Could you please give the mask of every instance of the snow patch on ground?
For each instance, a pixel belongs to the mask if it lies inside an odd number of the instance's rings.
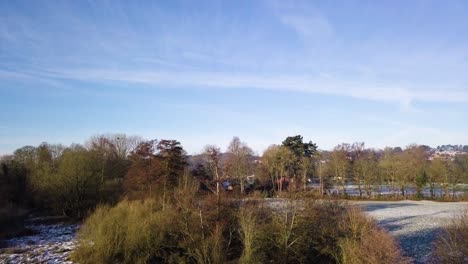
[[[59,224],[31,224],[26,226],[35,231],[36,235],[15,238],[5,241],[8,247],[6,253],[0,254],[0,263],[9,263],[13,264],[18,263],[73,263],[68,259],[72,251],[76,246],[76,232],[79,227],[78,224],[61,223]]]
[[[414,263],[428,263],[431,255],[432,248],[432,244],[438,233],[444,226],[450,222],[450,219],[465,210],[468,210],[468,203],[464,202],[456,202],[452,203],[448,202],[416,201],[397,201],[393,202],[367,201],[354,202],[352,203],[362,206],[365,212],[376,220],[379,225],[389,231],[389,233],[397,238],[405,254],[414,259]]]

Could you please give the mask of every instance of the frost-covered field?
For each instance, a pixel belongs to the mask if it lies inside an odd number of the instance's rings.
[[[36,220],[40,219],[32,219],[31,223],[26,226],[36,232],[36,234],[31,236],[26,236],[15,238],[5,241],[8,247],[7,249],[3,249],[4,253],[0,253],[0,263],[72,263],[68,260],[71,252],[74,249],[76,245],[75,235],[79,225],[66,223],[48,224],[38,224]]]
[[[368,201],[362,202],[353,202],[353,204],[358,204],[362,206],[367,214],[376,219],[379,225],[385,228],[394,236],[398,239],[406,255],[412,257],[415,263],[426,263],[430,256],[432,243],[436,235],[445,224],[449,223],[449,219],[463,211],[468,209],[468,202],[459,202],[451,203],[447,202],[417,201],[400,201],[390,202]]]

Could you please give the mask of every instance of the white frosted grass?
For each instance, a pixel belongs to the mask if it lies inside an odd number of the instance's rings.
[[[432,245],[438,233],[444,225],[450,223],[450,219],[465,210],[468,210],[468,202],[444,202],[422,201],[396,201],[392,202],[370,201],[359,201],[351,203],[362,206],[366,214],[375,219],[380,226],[388,230],[390,234],[396,237],[399,241],[406,255],[412,257],[415,263],[428,263],[432,249]]]
[[[27,226],[29,228],[35,231],[35,235],[19,237],[5,241],[10,249],[11,248],[10,252],[19,252],[11,254],[6,253],[0,254],[0,263],[10,263],[12,264],[21,263],[73,263],[68,259],[72,251],[76,246],[76,241],[75,234],[80,225],[74,224],[53,224],[49,225],[39,224],[32,224]]]

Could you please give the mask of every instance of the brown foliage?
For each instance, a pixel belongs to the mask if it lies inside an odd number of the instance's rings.
[[[186,164],[185,157],[185,152],[177,141],[173,140],[162,140],[158,142],[157,139],[140,143],[130,155],[131,164],[129,169],[125,178],[124,186],[128,197],[133,198],[153,197],[159,190],[164,196],[168,190],[175,187],[184,170]]]
[[[132,153],[130,157],[132,162],[125,178],[124,187],[128,196],[134,198],[148,196],[152,196],[155,188],[161,179],[163,171],[163,167],[161,161],[156,156],[156,143],[155,139],[150,141],[142,142],[137,147]]]

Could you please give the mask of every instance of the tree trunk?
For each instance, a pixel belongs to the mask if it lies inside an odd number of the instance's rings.
[[[444,187],[445,191],[445,195],[447,199],[449,196],[449,192],[448,187],[449,189],[448,181],[449,183],[448,178],[448,173],[445,173],[445,189]]]
[[[163,187],[163,200],[162,209],[165,210],[166,198],[166,189],[167,181],[167,177],[165,174],[164,178]]]
[[[279,187],[281,193],[283,189],[284,174],[283,170],[282,172],[281,170],[280,177],[280,182]]]
[[[244,192],[244,183],[242,177],[240,179],[240,191],[242,195]]]
[[[303,191],[306,191],[307,186],[306,173],[304,173],[303,176]]]
[[[323,178],[321,170],[321,163],[319,160],[319,178],[320,184],[319,182],[320,186],[319,187],[320,191],[320,195],[323,196],[324,192],[324,185]]]
[[[215,169],[216,185],[216,191],[217,205],[217,209],[216,207],[217,213],[217,220],[219,220],[220,216],[219,210],[220,206],[220,188],[219,175],[216,167]]]
[[[320,177],[320,181],[319,185],[320,185],[319,187],[320,191],[320,195],[323,196],[324,192],[324,188],[323,184],[324,185],[323,181],[323,177],[321,175]]]

